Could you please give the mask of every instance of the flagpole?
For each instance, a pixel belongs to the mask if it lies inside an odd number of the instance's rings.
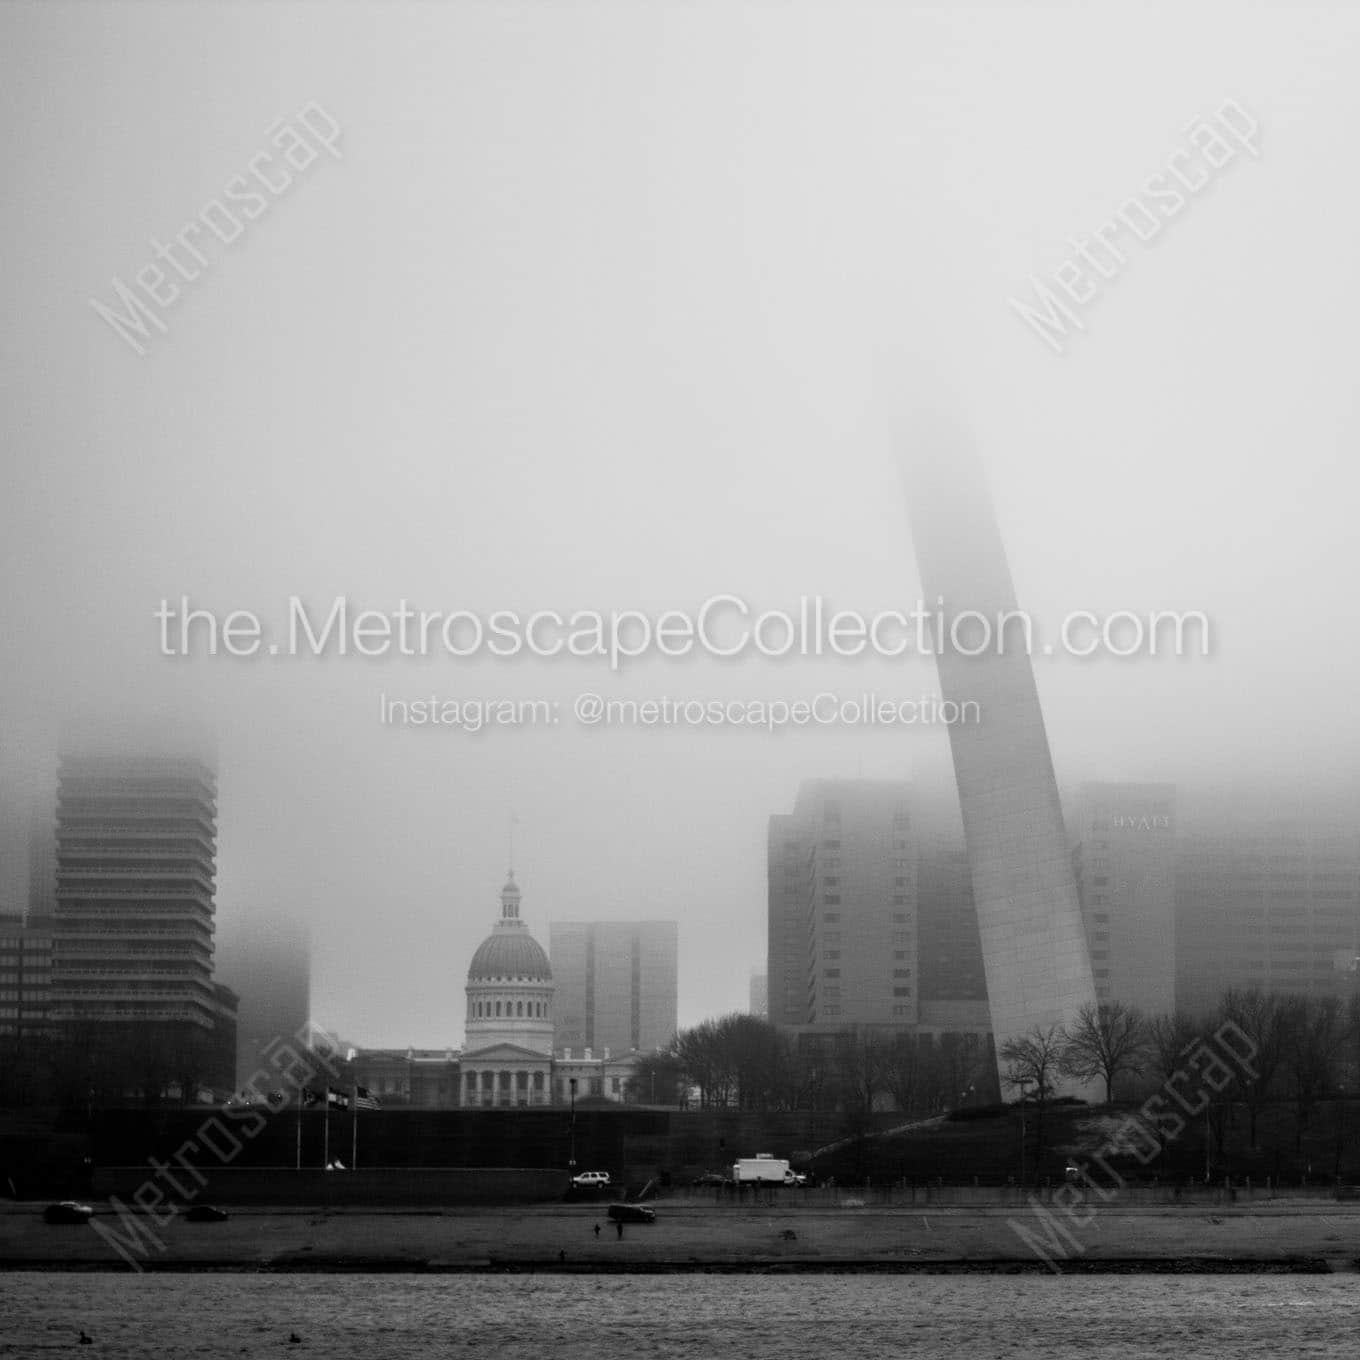
[[[358,1104],[357,1085],[352,1085],[351,1096],[352,1131],[351,1170],[357,1169],[357,1154]]]
[[[299,1086],[297,1094],[297,1115],[295,1169],[300,1171],[302,1156],[302,1113],[305,1100],[302,1087]]]
[[[329,1146],[329,1127],[330,1093],[329,1082],[323,1088],[325,1104],[323,1115],[323,1168],[328,1169],[330,1165]]]

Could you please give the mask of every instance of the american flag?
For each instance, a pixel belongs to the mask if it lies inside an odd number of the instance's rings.
[[[378,1100],[370,1093],[369,1089],[363,1086],[355,1086],[355,1093],[354,1102],[356,1110],[376,1110],[381,1109]]]

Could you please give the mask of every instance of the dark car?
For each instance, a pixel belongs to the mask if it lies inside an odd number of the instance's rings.
[[[44,1221],[49,1224],[87,1224],[94,1215],[91,1206],[72,1201],[64,1201],[48,1205],[44,1211]]]
[[[727,1178],[717,1173],[705,1173],[695,1178],[693,1184],[697,1187],[722,1187],[731,1183]]]
[[[227,1211],[209,1204],[197,1204],[188,1209],[184,1216],[187,1222],[224,1222],[230,1217]]]
[[[655,1222],[655,1211],[646,1206],[626,1203],[615,1203],[609,1205],[606,1212],[609,1219],[614,1222],[651,1224]]]

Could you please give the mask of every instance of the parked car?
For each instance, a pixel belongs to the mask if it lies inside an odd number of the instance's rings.
[[[611,1185],[611,1174],[606,1171],[585,1171],[572,1177],[572,1185],[579,1188],[603,1188]]]
[[[89,1222],[94,1212],[91,1206],[73,1201],[63,1201],[47,1205],[44,1211],[44,1221],[49,1224],[83,1224]]]
[[[230,1217],[227,1211],[210,1204],[196,1204],[188,1209],[184,1216],[187,1222],[224,1222]]]
[[[731,1184],[730,1180],[722,1175],[717,1173],[708,1172],[696,1177],[693,1183],[695,1187],[722,1187]]]
[[[643,1205],[627,1203],[614,1203],[609,1205],[606,1212],[609,1220],[617,1222],[651,1224],[655,1222],[655,1211],[649,1207]]]

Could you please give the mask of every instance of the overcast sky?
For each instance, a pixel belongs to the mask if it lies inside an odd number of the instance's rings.
[[[680,1022],[745,1005],[748,973],[765,962],[765,823],[809,777],[947,778],[945,731],[585,730],[570,719],[574,696],[807,698],[823,689],[915,695],[936,687],[932,665],[914,662],[637,661],[621,677],[590,661],[163,658],[153,613],[163,596],[283,621],[289,595],[380,609],[688,609],[717,592],[784,609],[808,593],[859,611],[913,604],[919,590],[895,456],[921,396],[941,394],[986,463],[1021,604],[1042,620],[1077,609],[1202,609],[1214,626],[1209,659],[1036,661],[1058,777],[1306,784],[1348,779],[1356,758],[1355,158],[1360,14],[1321,7],[937,9],[841,4],[7,5],[0,9],[6,321],[0,341],[0,777],[43,766],[74,721],[209,717],[220,743],[219,916],[277,909],[313,923],[315,1018],[371,1045],[460,1043],[466,962],[496,917],[513,809],[524,915],[544,943],[550,919],[660,917],[680,922]],[[1229,99],[1260,125],[1259,157],[1236,153],[1152,241],[1132,244],[1058,355],[1007,304],[1056,272]],[[205,238],[206,259],[138,356],[94,310],[216,196],[309,104],[335,118],[340,157],[320,154],[232,245]],[[564,720],[548,731],[397,730],[377,722],[382,694],[559,700]]]

